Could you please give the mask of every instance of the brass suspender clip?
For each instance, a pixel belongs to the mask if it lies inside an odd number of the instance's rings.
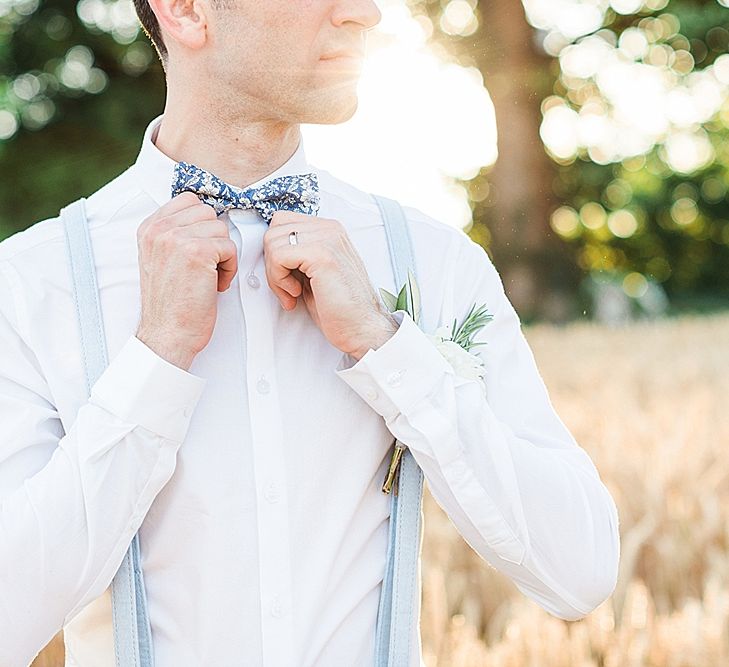
[[[386,475],[382,488],[383,493],[388,494],[392,490],[394,482],[394,492],[397,496],[397,480],[396,475],[399,470],[399,465],[406,446],[401,443],[397,440],[395,440],[395,446]]]

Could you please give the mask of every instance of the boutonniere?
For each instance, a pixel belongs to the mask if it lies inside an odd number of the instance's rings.
[[[459,326],[455,318],[452,325],[439,326],[433,334],[424,333],[453,368],[457,375],[464,378],[477,380],[485,393],[485,371],[482,358],[470,352],[470,349],[487,342],[473,342],[473,337],[494,317],[488,312],[485,304],[478,306],[474,303]],[[389,311],[405,310],[419,327],[421,301],[420,292],[412,271],[408,268],[406,281],[397,296],[380,287],[380,294]],[[396,471],[406,445],[396,440],[393,454],[382,489],[384,493],[389,493],[393,483]]]

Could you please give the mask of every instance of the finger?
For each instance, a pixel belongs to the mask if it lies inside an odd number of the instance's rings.
[[[190,191],[186,191],[177,195],[164,204],[158,211],[165,216],[198,204],[202,203],[198,195]]]
[[[224,291],[229,288],[238,270],[238,265],[237,248],[235,244],[231,239],[212,238],[204,242],[211,244],[217,253],[218,291]]]
[[[295,298],[301,295],[303,290],[301,282],[292,274],[287,275],[276,284],[293,297]]]
[[[312,247],[323,244],[332,238],[331,228],[324,224],[312,225],[302,228],[299,219],[292,221],[279,223],[278,227],[267,229],[263,238],[265,247],[271,248],[278,247],[286,248],[292,245],[290,241],[290,236],[292,232],[297,232],[297,242],[294,246],[300,246],[304,245]]]
[[[288,292],[277,286],[269,284],[272,290],[285,310],[289,310],[293,309],[296,305],[297,299],[290,294]]]
[[[266,252],[264,256],[266,278],[269,286],[276,295],[283,307],[287,310],[294,307],[296,303],[296,299],[302,294],[303,288],[301,282],[293,275],[292,270],[278,264],[272,252]]]
[[[163,216],[157,220],[157,224],[161,226],[172,227],[182,227],[205,221],[218,221],[227,228],[225,221],[219,219],[214,209],[210,206],[198,201],[198,204],[181,209],[174,213]]]
[[[283,209],[275,211],[269,224],[269,230],[279,226],[294,222],[310,222],[315,217],[287,210]]]
[[[302,294],[303,288],[301,282],[292,274],[290,270],[283,268],[286,273],[278,272],[275,278],[270,261],[266,261],[266,274],[268,283],[271,288],[279,297],[283,295],[287,297],[281,303],[288,302],[291,297],[294,301]]]
[[[267,277],[270,285],[279,287],[288,293],[295,297],[300,296],[302,289],[301,282],[292,272],[298,269],[301,261],[297,255],[301,252],[294,248],[294,252],[286,252],[292,246],[279,244],[274,246],[270,245],[264,255]]]
[[[216,218],[210,219],[208,213],[203,208],[191,207],[178,213],[173,217],[169,217],[156,221],[150,230],[151,238],[164,245],[169,236],[176,241],[183,239],[198,239],[217,238],[230,240],[229,230],[226,221]]]
[[[207,205],[203,204],[195,194],[190,192],[184,192],[164,204],[151,215],[146,218],[138,225],[137,232],[137,237],[140,238],[144,237],[149,229],[156,229],[164,228],[171,223],[161,222],[176,218],[175,217],[185,211],[185,215],[190,210],[202,212],[206,208],[210,210],[204,214],[209,218],[210,212],[214,213],[214,209]],[[203,217],[201,212],[199,217]]]
[[[192,239],[200,239],[217,238],[230,239],[230,233],[228,225],[224,220],[218,219],[214,220],[206,219],[200,220],[193,214],[189,220],[183,220],[181,224],[173,219],[166,219],[158,221],[157,236],[173,235],[177,238]]]
[[[195,238],[230,238],[230,233],[228,223],[224,220],[219,218],[214,220],[206,219],[196,221],[184,226],[183,232]]]

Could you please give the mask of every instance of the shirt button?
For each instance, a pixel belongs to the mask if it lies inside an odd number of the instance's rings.
[[[190,407],[188,406],[186,406],[183,410],[183,414],[186,418],[190,417],[192,411]]]
[[[268,484],[264,493],[265,498],[270,502],[273,503],[277,502],[280,498],[280,494],[277,486],[275,482],[272,482]]]
[[[260,286],[260,281],[258,277],[254,274],[252,273],[248,275],[247,280],[247,284],[251,287],[255,289],[259,288]]]
[[[270,383],[266,380],[264,376],[261,376],[257,383],[257,389],[259,393],[264,394],[268,393],[270,390]]]
[[[378,397],[378,393],[375,389],[375,388],[371,386],[366,388],[365,393],[366,398],[373,401]]]
[[[386,382],[387,380],[388,385],[395,387],[399,386],[401,383],[401,377],[404,371],[402,370],[397,370],[391,372],[387,377]]]
[[[277,618],[281,617],[283,614],[283,607],[279,595],[274,595],[270,609],[271,615]]]

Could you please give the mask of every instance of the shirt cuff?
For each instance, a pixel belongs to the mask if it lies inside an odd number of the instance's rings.
[[[207,379],[192,374],[162,358],[135,336],[131,336],[92,387],[90,401],[128,422],[137,424],[165,438],[181,443],[186,436],[193,412],[207,383]]]
[[[389,422],[400,413],[405,414],[433,391],[440,381],[444,373],[455,374],[451,365],[414,321],[407,311],[400,310],[392,313],[399,324],[397,331],[382,345],[376,349],[371,348],[352,366],[352,356],[345,353],[335,369],[336,374],[343,380],[375,411]]]

